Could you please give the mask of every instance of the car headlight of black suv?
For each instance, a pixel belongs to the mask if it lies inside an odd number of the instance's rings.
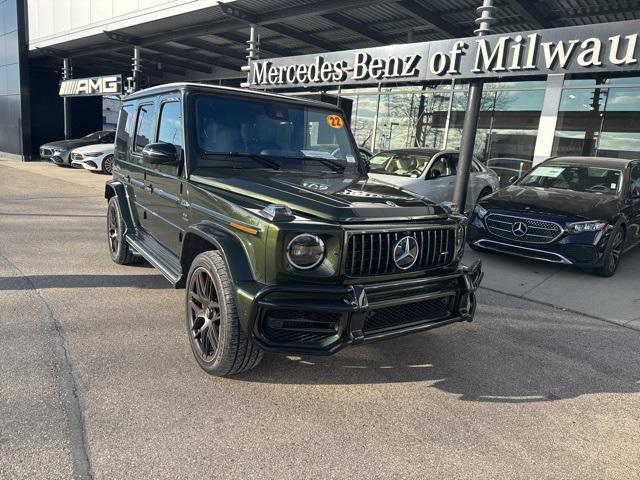
[[[586,221],[582,222],[569,223],[566,225],[568,234],[575,234],[601,231],[607,226],[607,222],[599,221]]]

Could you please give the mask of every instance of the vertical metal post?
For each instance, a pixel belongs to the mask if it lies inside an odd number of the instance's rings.
[[[65,140],[69,140],[71,135],[70,130],[70,110],[69,99],[66,95],[63,98],[63,118],[64,134]],[[68,58],[63,58],[63,69],[62,80],[68,80],[72,78],[72,69],[71,60]]]
[[[455,84],[456,80],[454,77],[451,82],[451,89],[448,104],[448,108],[445,123],[442,149],[446,149],[448,144],[448,140],[450,127],[452,110],[454,98],[455,88]]]
[[[247,72],[247,81],[240,86],[250,88],[251,76],[251,68],[252,62],[259,59],[259,37],[256,26],[252,23],[250,26],[250,37],[246,44],[248,44],[247,51],[248,53],[246,57],[247,59],[247,65],[240,68],[242,71]]]
[[[142,67],[141,63],[140,50],[138,45],[134,45],[134,48],[132,62],[133,83],[131,88],[132,92],[131,93],[138,91],[141,87],[141,79]]]
[[[373,128],[372,137],[371,151],[375,153],[375,149],[377,138],[377,134],[379,118],[379,113],[381,97],[381,90],[382,86],[381,83],[378,83],[377,94],[376,112],[375,113]]]
[[[463,132],[461,142],[455,187],[453,197],[453,202],[458,212],[464,212],[466,203],[469,179],[473,153],[481,102],[483,84],[482,80],[475,79],[470,82],[468,97],[468,101],[463,126]],[[476,10],[480,13],[480,18],[475,20],[479,27],[474,33],[478,36],[483,36],[492,32],[491,25],[495,19],[491,15],[494,8],[493,4],[493,0],[483,0],[483,5]]]

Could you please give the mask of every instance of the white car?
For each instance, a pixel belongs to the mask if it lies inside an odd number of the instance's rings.
[[[369,161],[370,167],[369,176],[376,179],[407,189],[438,203],[452,201],[456,177],[456,170],[458,162],[458,152],[450,150],[443,150],[418,148],[383,151],[373,156]],[[496,173],[486,167],[474,158],[472,162],[466,208],[472,208],[479,199],[492,193],[499,189],[499,181]]]
[[[72,151],[70,155],[72,167],[81,167],[89,170],[102,172],[111,175],[113,166],[114,144],[95,144],[77,148]]]

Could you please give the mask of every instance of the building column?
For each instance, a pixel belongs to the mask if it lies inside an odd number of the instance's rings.
[[[554,140],[564,81],[564,74],[550,74],[547,78],[543,106],[540,119],[534,152],[533,165],[536,165],[548,158],[552,155]]]

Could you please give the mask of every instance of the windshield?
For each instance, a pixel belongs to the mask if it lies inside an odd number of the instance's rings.
[[[587,192],[607,194],[614,194],[620,191],[622,179],[622,171],[615,169],[610,169],[598,167],[552,165],[542,165],[535,168],[520,181],[519,185],[523,186],[569,190],[581,192]]]
[[[338,173],[357,169],[357,155],[352,146],[351,135],[341,114],[333,110],[252,99],[222,98],[210,95],[198,95],[195,100],[195,118],[197,151],[194,159],[195,167],[242,168],[267,168],[279,170],[311,170]]]
[[[432,157],[432,155],[422,153],[402,152],[383,152],[373,156],[370,160],[370,172],[374,173],[394,175],[410,177],[419,177],[424,171]]]
[[[83,137],[81,138],[88,140],[100,140],[101,138],[106,132],[100,131],[96,132],[94,132]]]

